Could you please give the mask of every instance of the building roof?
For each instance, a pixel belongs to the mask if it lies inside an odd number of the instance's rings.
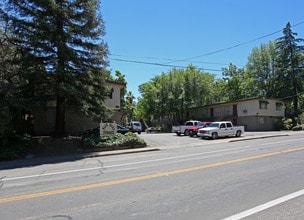
[[[106,80],[106,83],[119,86],[122,87],[126,87],[126,83],[123,83],[110,80]]]
[[[189,108],[190,109],[194,109],[198,108],[214,106],[225,105],[235,103],[235,104],[239,102],[245,102],[255,100],[274,100],[284,103],[284,101],[280,99],[274,98],[257,97],[255,98],[247,98],[231,101],[223,102],[219,103],[215,103],[202,106],[200,106]]]

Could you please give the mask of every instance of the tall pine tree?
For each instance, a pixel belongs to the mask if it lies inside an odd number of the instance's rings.
[[[277,78],[280,85],[281,98],[288,97],[292,97],[293,115],[297,117],[299,112],[298,109],[298,93],[303,92],[303,84],[304,76],[302,68],[304,47],[298,44],[304,41],[300,38],[296,38],[297,33],[292,32],[290,23],[288,22],[286,26],[283,30],[283,37],[278,38],[276,41],[276,45],[278,53],[277,66]]]
[[[102,39],[105,33],[102,17],[98,14],[99,4],[97,0],[6,0],[1,12],[2,18],[6,19],[8,26],[15,37],[11,39],[15,46],[22,52],[23,56],[20,62],[24,68],[24,74],[26,74],[30,85],[34,85],[43,82],[44,90],[50,95],[49,99],[56,100],[56,118],[54,131],[55,135],[59,137],[65,135],[65,116],[66,108],[70,107],[80,112],[96,116],[101,118],[105,114],[106,108],[103,103],[107,96],[107,89],[104,78],[107,73],[105,70],[108,51],[107,45]],[[32,91],[32,95],[38,94],[36,91]]]

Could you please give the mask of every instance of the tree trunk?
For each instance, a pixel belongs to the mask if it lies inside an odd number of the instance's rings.
[[[294,106],[293,105],[294,108],[294,116],[297,117],[298,117],[298,100],[297,93],[296,93],[295,94],[295,96],[293,101],[294,103],[293,102]],[[295,92],[297,91],[296,90],[295,88]]]
[[[294,112],[294,117],[298,117],[298,93],[297,95],[298,91],[298,84],[296,80],[297,80],[296,77],[296,73],[293,62],[292,65],[292,86],[294,98],[293,100],[294,104],[293,102]]]
[[[58,95],[57,97],[56,114],[55,129],[54,133],[54,137],[59,138],[64,137],[65,135],[65,111],[64,106],[65,98]]]

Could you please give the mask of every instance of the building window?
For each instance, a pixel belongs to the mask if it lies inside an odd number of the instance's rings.
[[[113,98],[113,96],[114,88],[112,88],[109,93],[108,97],[111,99]]]
[[[268,106],[269,102],[264,100],[260,100],[259,103],[259,108],[262,109],[267,109],[267,104]]]
[[[281,111],[282,109],[283,103],[279,102],[276,102],[276,110]]]

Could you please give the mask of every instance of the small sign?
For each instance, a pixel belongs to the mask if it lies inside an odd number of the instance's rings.
[[[109,135],[113,135],[117,133],[117,124],[115,123],[100,123],[100,136]]]

